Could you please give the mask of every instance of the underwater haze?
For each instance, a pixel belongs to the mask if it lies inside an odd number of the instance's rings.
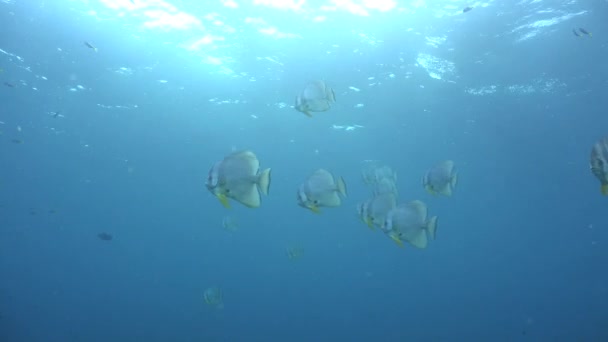
[[[592,146],[608,133],[608,60],[608,1],[601,0],[436,0],[0,0],[0,341],[510,341],[608,341],[608,200],[589,167]],[[360,218],[356,206],[373,195],[363,176],[371,162],[394,170],[399,203],[423,202],[437,219],[436,239],[425,248],[397,244],[386,225],[371,230]],[[232,200],[226,209],[208,186],[211,167],[235,151],[254,151],[262,169],[272,168],[270,190],[256,209]],[[298,187],[320,167],[343,178],[348,192],[339,205],[316,213],[298,205]],[[452,196],[431,195],[421,181],[431,168],[444,160],[452,160],[459,175]],[[296,99],[311,82],[326,85],[336,96],[329,109],[305,115],[297,108]]]

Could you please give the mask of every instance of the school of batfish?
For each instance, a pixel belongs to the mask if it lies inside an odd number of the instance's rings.
[[[429,239],[434,240],[436,236],[437,224],[437,216],[429,217],[426,204],[419,200],[400,203],[397,187],[397,173],[390,167],[369,161],[362,171],[363,182],[371,187],[371,197],[357,206],[358,217],[373,231],[377,228],[398,245],[403,247],[404,241],[417,248],[426,248]],[[250,208],[258,208],[261,204],[263,195],[268,195],[271,182],[271,168],[261,169],[259,160],[254,152],[247,150],[233,152],[215,163],[209,171],[206,183],[206,187],[220,202],[225,208],[230,208],[230,199]],[[323,168],[319,168],[308,175],[296,190],[296,204],[319,215],[321,208],[341,207],[343,198],[347,196],[347,187],[344,179]],[[309,117],[313,117],[311,113],[328,111],[336,100],[334,91],[323,81],[315,81],[308,84],[296,98],[294,108]],[[453,160],[446,160],[430,168],[422,178],[422,185],[427,192],[434,195],[451,196],[457,183],[458,179]]]
[[[435,240],[437,228],[437,216],[429,216],[427,205],[419,200],[400,202],[397,187],[397,174],[392,168],[371,161],[362,171],[363,182],[371,187],[371,197],[357,205],[358,216],[372,231],[377,228],[398,245],[403,246],[404,242],[418,248],[426,248],[429,240]],[[271,168],[260,169],[260,163],[254,152],[246,150],[231,153],[213,165],[209,171],[206,186],[211,193],[216,196],[224,207],[230,208],[230,198],[250,208],[258,208],[261,204],[261,195],[268,195],[271,181]],[[319,215],[321,208],[341,207],[343,198],[347,196],[347,187],[344,179],[323,168],[319,168],[311,173],[297,188],[296,204]],[[308,83],[295,99],[294,109],[310,117],[315,113],[328,111],[336,100],[335,91],[322,80]],[[431,167],[422,178],[422,186],[429,193],[433,195],[451,196],[458,182],[458,177],[453,160],[445,160]],[[608,137],[599,140],[593,145],[590,158],[590,168],[592,173],[600,182],[600,190],[603,195],[608,195]],[[227,224],[223,222],[224,229],[228,229]]]

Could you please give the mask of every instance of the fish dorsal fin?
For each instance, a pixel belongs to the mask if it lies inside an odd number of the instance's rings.
[[[451,175],[453,171],[454,167],[454,162],[451,160],[447,160],[443,162],[441,166],[447,173],[447,174]]]

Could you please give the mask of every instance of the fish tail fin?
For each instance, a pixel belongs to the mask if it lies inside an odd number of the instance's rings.
[[[450,185],[452,189],[455,188],[458,182],[458,173],[456,172],[455,171],[450,181]]]
[[[602,194],[604,195],[608,195],[608,183],[604,184],[602,184],[600,189]]]
[[[428,220],[426,228],[432,240],[435,240],[436,236],[437,222],[437,216],[434,216]]]
[[[403,243],[397,234],[393,233],[392,233],[388,236],[401,248],[403,248]]]
[[[337,189],[339,193],[346,197],[347,195],[347,191],[346,184],[343,178],[342,177],[338,177],[337,180]]]
[[[270,185],[271,181],[271,170],[272,169],[268,168],[264,170],[263,170],[258,177],[258,182],[257,182],[261,191],[264,195],[268,195]]]

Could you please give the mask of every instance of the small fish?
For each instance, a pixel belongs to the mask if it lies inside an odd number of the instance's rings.
[[[608,137],[604,137],[593,145],[590,158],[590,167],[591,171],[596,178],[600,181],[600,190],[603,195],[608,195]]]
[[[97,236],[100,240],[109,241],[113,240],[113,236],[112,235],[108,233],[103,232],[98,234],[97,235]]]
[[[398,191],[396,183],[391,179],[389,178],[383,178],[373,185],[372,190],[374,196],[380,195],[383,194],[393,194],[398,197]]]
[[[311,112],[322,112],[327,111],[331,108],[331,104],[336,101],[335,93],[333,89],[326,85],[325,81],[315,81],[306,85],[306,86],[298,96],[296,96],[294,108],[298,111],[304,113],[307,117],[312,117]]]
[[[473,8],[469,6],[465,7],[462,11],[464,13],[466,13],[472,10]]]
[[[295,260],[300,259],[304,252],[304,249],[301,247],[286,247],[286,254],[289,260]]]
[[[320,207],[337,207],[341,205],[341,199],[339,195],[346,197],[347,193],[346,185],[342,177],[335,177],[329,172],[323,169],[318,169],[312,173],[304,183],[299,186],[297,193],[297,200],[299,205],[316,213],[320,213]]]
[[[211,287],[204,290],[203,297],[205,303],[217,309],[222,309],[224,308],[223,297],[223,291],[218,287]]]
[[[397,198],[395,194],[391,193],[384,193],[376,196],[358,205],[357,210],[361,219],[370,229],[374,230],[375,227],[383,228],[386,217],[389,212],[397,206]]]
[[[427,207],[423,202],[416,200],[398,206],[390,211],[387,215],[384,225],[383,230],[389,237],[401,247],[403,246],[403,240],[418,248],[426,248],[428,243],[427,234],[434,240],[436,235],[437,216],[427,219]]]
[[[230,154],[221,161],[216,162],[209,171],[206,183],[207,189],[214,195],[215,195],[224,207],[230,208],[229,198],[233,199],[250,208],[258,208],[261,204],[260,192],[266,196],[269,191],[271,176],[271,169],[269,168],[260,171],[259,165],[259,161],[254,153],[250,151],[238,151]]]
[[[234,232],[238,230],[238,221],[234,218],[230,216],[227,216],[222,219],[222,228],[230,232]]]
[[[88,42],[86,40],[84,43],[85,47],[86,46],[91,49],[92,49],[96,52],[99,50],[94,46]]]
[[[385,181],[386,180],[390,181],[390,183],[396,184],[397,180],[397,173],[390,167],[386,165],[382,165],[375,161],[366,161],[366,164],[364,168],[361,173],[364,183],[370,185],[374,185]]]
[[[586,36],[592,37],[592,33],[591,33],[585,29],[583,28],[579,28],[579,31],[583,34],[588,35]]]
[[[572,29],[572,33],[576,36],[579,37],[581,36],[579,32],[575,29]]]
[[[17,144],[22,144],[23,142],[22,140],[18,139],[12,139],[11,142]]]
[[[446,160],[436,165],[425,174],[422,180],[423,187],[431,194],[435,195],[440,194],[446,196],[451,196],[454,189],[457,183],[458,176],[454,169],[454,162],[450,160]]]
[[[11,88],[15,88],[15,85],[11,83],[7,82],[4,82],[4,85]]]

